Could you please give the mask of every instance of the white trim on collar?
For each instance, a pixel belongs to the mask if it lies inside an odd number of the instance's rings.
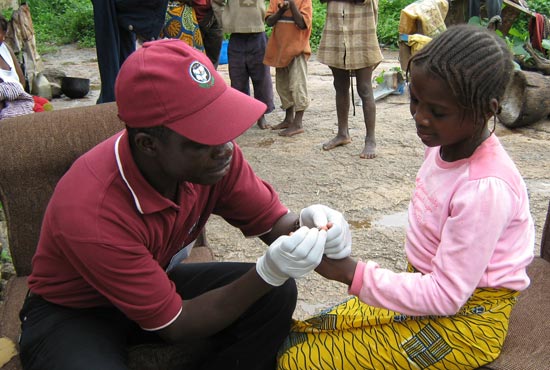
[[[138,198],[133,189],[129,183],[124,173],[124,171],[121,163],[119,151],[119,144],[120,140],[124,134],[123,132],[116,140],[115,143],[114,148],[117,165],[120,173],[123,179],[131,193],[134,199],[134,200],[136,207],[141,214],[144,214],[140,203]]]

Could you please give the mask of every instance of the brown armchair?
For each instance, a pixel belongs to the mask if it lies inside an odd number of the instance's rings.
[[[487,365],[482,369],[489,370],[535,370],[548,369],[550,365],[550,322],[547,317],[550,310],[550,202],[542,233],[540,257],[536,257],[528,269],[528,274],[531,279],[531,284],[528,289],[521,293],[511,315],[508,335],[505,341],[502,353],[493,363]]]
[[[27,292],[26,276],[31,272],[31,262],[38,240],[43,214],[56,184],[75,159],[101,141],[123,129],[124,125],[117,117],[115,103],[97,105],[33,114],[0,120],[0,201],[3,206],[8,235],[8,244],[16,273],[8,282],[3,295],[4,301],[0,303],[0,337],[6,337],[17,344],[20,330],[18,314]],[[199,343],[172,346],[163,344],[151,345],[143,345],[129,348],[129,365],[131,369],[138,370],[161,369],[165,370],[186,368],[196,357],[202,347]],[[16,355],[2,370],[21,370],[19,359]]]

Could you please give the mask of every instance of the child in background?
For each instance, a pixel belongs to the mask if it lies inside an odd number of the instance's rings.
[[[6,82],[0,78],[0,120],[7,118],[34,113],[35,102],[32,96],[26,92],[24,90],[22,86],[19,82],[11,81]]]
[[[304,132],[302,124],[303,113],[309,104],[307,88],[307,61],[311,54],[309,40],[311,32],[313,8],[311,0],[271,0],[266,15],[266,24],[274,29],[268,41],[264,62],[265,64],[276,68],[276,88],[280,98],[282,107],[285,111],[285,119],[271,129],[283,129],[278,135],[289,137]]]
[[[333,138],[322,144],[322,149],[327,151],[351,143],[352,140],[349,129],[350,89],[353,88],[352,77],[355,76],[356,89],[361,102],[364,123],[366,132],[364,141],[364,145],[359,157],[363,159],[372,159],[376,157],[376,107],[372,83],[373,72],[383,59],[377,35],[378,6],[380,0],[322,0],[327,3],[325,23],[316,57],[319,62],[328,66],[332,73],[335,96],[338,131]]]
[[[475,369],[493,361],[499,356],[507,333],[510,314],[520,292],[530,284],[526,268],[532,260],[534,251],[534,229],[526,186],[518,170],[494,133],[497,112],[513,70],[512,56],[505,42],[492,31],[472,25],[453,26],[435,38],[409,61],[410,110],[415,122],[417,134],[426,146],[425,158],[416,178],[416,188],[409,206],[409,221],[405,245],[409,266],[408,271],[399,273],[383,268],[373,261],[359,262],[345,255],[326,257],[316,271],[326,278],[347,284],[354,298],[303,322],[296,322],[279,356],[279,369]],[[491,130],[487,124],[490,119],[494,120]]]
[[[274,110],[273,94],[273,85],[269,67],[263,63],[267,42],[264,23],[266,11],[264,0],[212,0],[212,7],[222,24],[223,32],[231,34],[229,40],[227,51],[229,75],[232,87],[250,96],[250,81],[252,81],[254,98],[266,104],[266,114]],[[257,120],[257,126],[262,129],[268,129],[265,113]]]

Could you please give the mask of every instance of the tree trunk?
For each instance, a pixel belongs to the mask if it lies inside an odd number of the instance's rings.
[[[527,52],[532,58],[532,62],[527,63],[521,59],[516,58],[516,60],[523,70],[537,71],[545,75],[550,75],[550,60],[547,59],[539,55],[532,46],[528,40],[524,45],[524,48]]]
[[[497,116],[500,122],[510,128],[522,127],[542,120],[549,116],[550,112],[550,77],[536,72],[522,71],[516,70],[503,99],[501,112]]]

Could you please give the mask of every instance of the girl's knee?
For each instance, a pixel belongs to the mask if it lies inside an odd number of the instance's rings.
[[[342,94],[344,94],[348,92],[350,87],[350,83],[349,79],[344,80],[334,79],[333,84],[334,87],[337,93]]]

